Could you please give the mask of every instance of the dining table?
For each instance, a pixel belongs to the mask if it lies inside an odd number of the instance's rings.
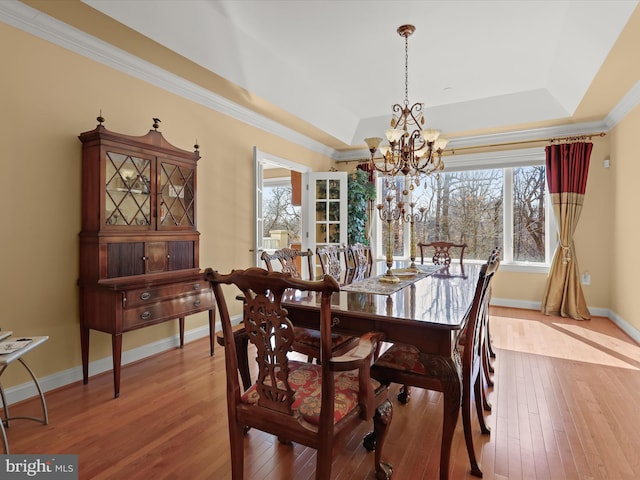
[[[461,406],[461,362],[456,343],[471,306],[481,265],[470,264],[430,265],[418,265],[418,272],[408,269],[404,263],[395,262],[392,270],[400,281],[394,284],[380,281],[387,266],[383,262],[374,264],[371,277],[352,282],[342,282],[340,291],[332,295],[332,330],[343,333],[357,335],[372,331],[385,333],[385,342],[397,342],[410,344],[437,360],[429,365],[431,375],[439,377],[443,386],[444,417],[441,444],[440,479],[447,479],[451,445]],[[309,328],[319,328],[320,299],[313,293],[291,291],[283,300],[283,307],[287,309],[290,319],[294,325]]]

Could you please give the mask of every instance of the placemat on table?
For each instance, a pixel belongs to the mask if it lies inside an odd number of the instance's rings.
[[[384,295],[390,295],[419,280],[439,271],[444,266],[440,265],[417,265],[419,272],[412,275],[407,275],[407,269],[402,269],[392,270],[393,273],[397,272],[400,282],[396,283],[390,283],[379,281],[384,275],[368,278],[354,283],[341,286],[341,290],[345,291],[354,292],[370,293]]]

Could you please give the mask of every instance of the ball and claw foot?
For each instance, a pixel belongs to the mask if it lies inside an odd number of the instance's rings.
[[[409,402],[410,398],[410,387],[406,386],[402,386],[397,396],[398,401],[402,404],[406,404]]]
[[[363,445],[366,450],[370,452],[374,451],[375,449],[376,441],[376,437],[375,432],[369,432],[364,436],[363,441]]]
[[[376,479],[379,480],[391,480],[392,476],[393,468],[390,464],[384,462],[380,464],[380,468],[376,470]]]

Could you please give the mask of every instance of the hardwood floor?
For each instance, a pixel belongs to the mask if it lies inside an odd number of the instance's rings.
[[[600,317],[584,322],[544,316],[534,311],[492,307],[491,330],[497,357],[494,362],[496,387],[488,391],[493,410],[486,419],[492,430],[490,437],[481,435],[475,419],[475,442],[485,479],[640,479],[640,347],[608,320]],[[187,345],[183,350],[173,350],[122,368],[121,398],[113,399],[111,372],[91,378],[87,386],[79,383],[46,393],[50,419],[49,426],[16,419],[7,430],[11,453],[79,454],[79,479],[230,479],[223,356],[221,348],[211,359],[206,338]],[[393,385],[390,394],[396,410],[383,456],[394,465],[394,480],[438,479],[439,443],[443,402],[439,393],[413,389],[411,402],[404,407],[394,400],[398,387]],[[246,480],[314,479],[315,451],[299,445],[283,446],[270,435],[252,429],[246,438]],[[335,448],[333,479],[373,479],[373,457],[361,447],[361,439],[371,426],[364,424]],[[471,478],[460,419],[454,438],[450,479],[454,480]],[[34,399],[12,406],[12,415],[37,415],[39,403]]]

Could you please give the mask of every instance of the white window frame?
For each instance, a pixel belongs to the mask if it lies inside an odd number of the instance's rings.
[[[556,224],[553,220],[553,208],[548,189],[545,189],[545,262],[517,262],[513,260],[513,171],[511,167],[519,167],[545,165],[545,154],[544,147],[536,148],[477,154],[459,155],[448,156],[444,158],[445,168],[444,172],[491,169],[504,169],[503,214],[503,256],[500,268],[506,271],[512,271],[532,273],[548,273],[557,244],[557,229]],[[376,251],[380,260],[384,254],[382,232],[382,224],[376,211],[374,220]],[[394,256],[395,260],[408,260],[410,251],[408,226],[404,237],[404,251],[406,255],[402,257]],[[377,198],[382,199],[382,188],[383,176],[379,174],[377,182]],[[471,263],[475,260],[464,260]]]

